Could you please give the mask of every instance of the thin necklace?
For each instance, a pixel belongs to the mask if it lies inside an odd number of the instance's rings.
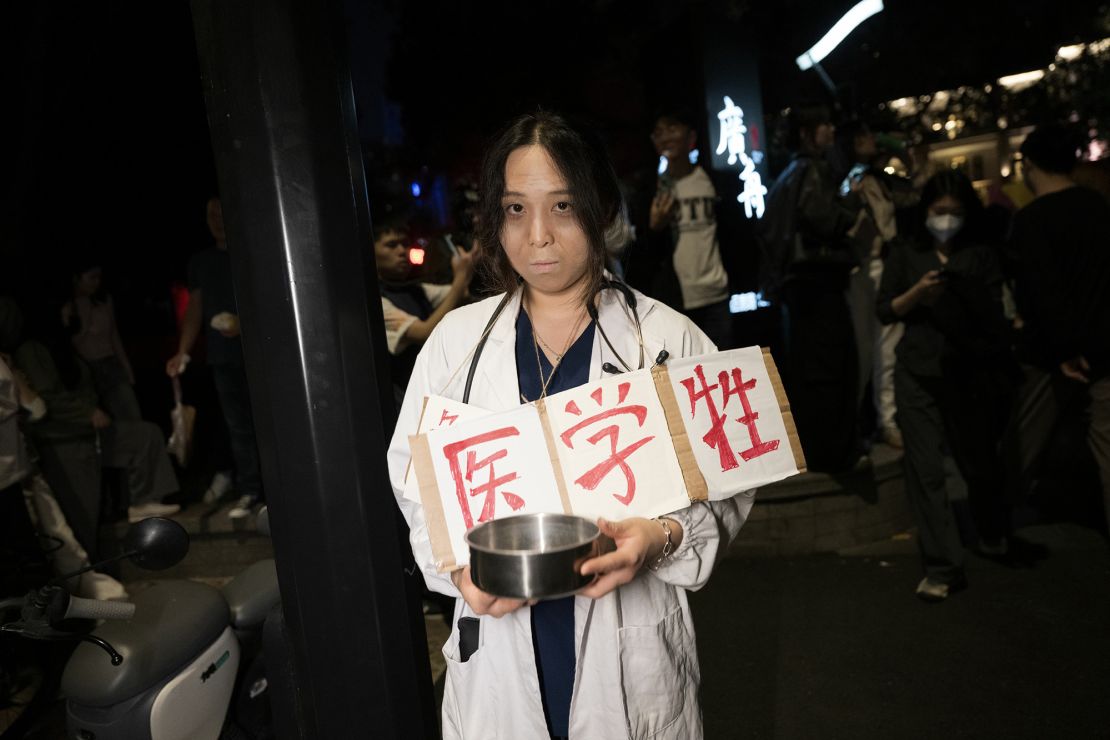
[[[534,336],[545,349],[553,355],[554,355],[557,361],[561,361],[563,354],[558,352],[553,348],[535,332],[534,328],[533,330]]]
[[[560,362],[567,351],[573,342],[583,319],[586,314],[584,313],[580,314],[577,322],[566,342],[562,352],[558,352],[541,337],[535,327],[534,322],[532,325],[532,331],[534,340],[538,340],[541,345],[556,358],[556,363]],[[529,312],[529,318],[531,322],[531,316]]]
[[[564,357],[577,335],[585,314],[581,314],[568,338],[562,353],[555,352],[545,342],[544,344],[556,357],[556,361],[553,363],[551,373],[544,379],[537,340],[544,341],[539,338],[526,304],[522,298],[522,305],[531,324],[534,349],[538,375],[541,382],[541,391],[540,398],[546,398],[546,392]],[[528,403],[529,401],[521,391],[520,395],[523,402]]]

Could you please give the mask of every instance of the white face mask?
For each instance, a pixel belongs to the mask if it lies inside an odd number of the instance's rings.
[[[951,214],[936,215],[931,214],[926,218],[926,227],[938,242],[943,243],[949,242],[962,228],[964,224],[964,217]]]

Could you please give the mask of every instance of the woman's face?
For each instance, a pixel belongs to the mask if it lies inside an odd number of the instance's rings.
[[[505,189],[501,204],[505,214],[501,235],[501,242],[512,267],[532,289],[545,293],[558,294],[575,288],[586,275],[589,253],[588,239],[575,214],[575,205],[567,184],[545,149],[536,144],[515,149],[507,159],[505,170]]]
[[[75,293],[81,296],[89,297],[95,294],[99,289],[101,284],[102,274],[101,268],[94,268],[85,272],[74,278]]]
[[[835,141],[835,127],[830,123],[820,123],[814,128],[813,135],[814,146],[817,151],[823,151],[832,146]]]

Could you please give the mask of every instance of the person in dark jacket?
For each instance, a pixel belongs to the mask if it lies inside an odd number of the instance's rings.
[[[1096,191],[1076,185],[1072,178],[1081,139],[1059,126],[1043,126],[1031,133],[1022,144],[1024,178],[1037,198],[1016,214],[1012,231],[1012,251],[1018,259],[1017,292],[1018,311],[1023,321],[1023,353],[1026,375],[1008,445],[1011,473],[1018,494],[1027,494],[1036,476],[1036,463],[1047,446],[1069,398],[1086,393],[1089,401],[1088,443],[1099,467],[1108,527],[1110,523],[1110,204]]]
[[[810,469],[831,472],[848,469],[859,459],[862,448],[857,421],[857,353],[853,327],[846,296],[850,273],[861,263],[852,238],[864,215],[856,186],[842,199],[824,154],[833,143],[834,129],[827,109],[819,106],[794,108],[789,115],[788,145],[796,154],[770,191],[763,232],[765,289],[782,305],[785,353],[784,378],[800,437]]]
[[[915,592],[925,601],[941,601],[967,584],[964,572],[965,551],[947,495],[944,457],[951,454],[967,485],[969,502],[982,553],[1001,556],[1008,546],[1009,526],[998,447],[1008,402],[1006,391],[1014,370],[1008,328],[1002,309],[1002,275],[995,252],[975,240],[983,208],[967,177],[952,169],[933,176],[922,191],[919,232],[904,240],[897,240],[887,257],[877,301],[878,316],[884,324],[904,321],[905,332],[896,349],[895,386],[898,422],[905,442],[905,484],[919,536],[918,541],[925,573]]]

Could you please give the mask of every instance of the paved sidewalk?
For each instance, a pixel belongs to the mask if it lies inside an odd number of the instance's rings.
[[[975,557],[968,563],[969,589],[940,604],[925,604],[912,595],[921,572],[913,541],[904,539],[860,548],[849,554],[756,559],[731,557],[720,564],[708,587],[691,598],[701,657],[706,737],[793,740],[820,738],[1110,738],[1110,549],[1099,533],[1063,523],[1025,528],[1020,535],[1050,547],[1050,555],[1033,569],[1014,570]]]

